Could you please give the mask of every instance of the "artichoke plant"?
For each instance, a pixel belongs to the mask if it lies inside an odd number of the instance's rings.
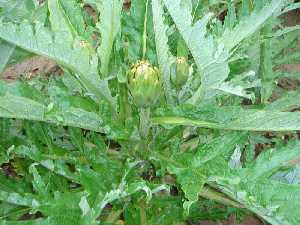
[[[160,71],[155,67],[153,67],[148,61],[142,60],[134,64],[130,69],[128,73],[128,86],[132,97],[134,102],[138,107],[142,108],[146,108],[152,106],[156,103],[159,98],[161,94],[161,88],[162,90],[160,79]]]

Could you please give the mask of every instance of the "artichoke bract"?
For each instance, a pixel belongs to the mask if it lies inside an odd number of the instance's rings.
[[[180,90],[183,85],[187,82],[189,74],[189,65],[186,57],[178,57],[176,58],[176,62],[173,66],[173,68],[171,76],[171,80],[172,84],[176,87],[177,90]]]
[[[138,107],[143,108],[149,107],[154,105],[160,97],[162,89],[160,79],[160,71],[155,67],[153,67],[148,61],[142,60],[139,61],[131,67],[128,73],[128,86],[132,97],[134,102]]]

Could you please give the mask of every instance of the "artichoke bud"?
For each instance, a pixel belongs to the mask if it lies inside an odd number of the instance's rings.
[[[180,90],[183,85],[187,82],[189,74],[189,65],[186,57],[177,57],[176,60],[175,64],[173,65],[171,77],[171,81],[174,86],[175,86],[177,90]]]
[[[132,97],[134,102],[138,107],[142,108],[149,107],[155,104],[159,98],[161,93],[161,89],[160,74],[159,70],[151,65],[148,61],[141,60],[139,61],[131,67],[127,77],[128,79],[128,86]]]

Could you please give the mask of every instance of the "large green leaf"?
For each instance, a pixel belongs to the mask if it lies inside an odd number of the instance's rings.
[[[156,48],[159,66],[162,74],[163,79],[164,91],[167,101],[170,104],[174,104],[174,100],[172,94],[170,79],[170,72],[171,64],[176,60],[172,56],[169,50],[167,33],[167,25],[164,24],[163,9],[162,5],[161,0],[155,0],[153,1],[152,1],[153,23],[154,27],[155,35]]]
[[[129,13],[123,10],[122,23],[122,34],[124,37],[124,41],[128,44],[128,48],[126,48],[128,56],[129,63],[132,64],[141,59],[142,58],[146,58],[152,63],[156,62],[156,58],[154,38],[154,34],[152,22],[152,16],[151,12],[150,4],[147,5],[147,0],[132,0]],[[147,45],[146,54],[147,55],[143,56],[143,47],[145,43],[143,38],[146,38]],[[148,7],[148,9],[145,8]]]
[[[39,121],[57,124],[55,125],[77,127],[97,132],[112,134],[111,138],[118,138],[117,136],[122,139],[128,136],[120,130],[109,126],[108,124],[105,124],[104,120],[98,115],[96,113],[84,111],[84,110],[80,108],[76,108],[72,107],[59,110],[54,109],[49,111],[46,106],[42,104],[27,98],[10,95],[0,97],[0,117],[9,118],[23,119],[35,121]]]
[[[26,18],[30,20],[34,17],[34,11],[35,7],[34,0],[3,0],[1,1],[0,2],[0,14],[4,20],[9,21],[20,21],[25,19]]]
[[[185,106],[174,108],[171,110],[161,113],[161,116],[154,117],[152,120],[155,124],[163,124],[192,126],[216,129],[233,130],[256,131],[294,131],[300,129],[300,112],[286,112],[270,111],[251,109],[243,109],[239,107],[223,107],[205,106],[205,105],[201,107]]]
[[[199,191],[198,183],[204,180],[196,175],[199,173],[206,178],[204,182],[219,190],[240,204],[229,201],[225,197],[220,201],[225,204],[233,204],[237,207],[243,207],[255,213],[267,221],[272,224],[279,225],[288,224],[295,225],[299,223],[299,219],[297,216],[299,213],[299,201],[297,198],[299,190],[299,185],[293,185],[272,180],[272,175],[281,170],[292,166],[291,161],[300,155],[299,146],[299,142],[294,142],[282,147],[278,146],[263,153],[252,164],[245,168],[230,168],[230,164],[228,161],[228,157],[236,146],[242,147],[247,139],[247,135],[243,134],[228,134],[214,139],[206,144],[199,146],[196,152],[182,153],[175,154],[171,157],[167,157],[154,153],[154,159],[160,159],[163,165],[167,165],[168,170],[179,178],[176,180],[181,184],[184,191],[189,194],[199,194],[200,196],[207,197],[206,192]],[[186,184],[190,184],[192,186],[187,189]],[[219,200],[215,195],[215,200]]]
[[[48,7],[50,15],[49,19],[50,19],[52,31],[56,34],[56,41],[59,42],[63,43],[65,42],[70,43],[74,40],[73,31],[73,30],[70,23],[65,11],[63,9],[60,0],[49,0],[48,3]]]
[[[85,45],[80,45],[79,40],[75,43],[57,41],[52,32],[39,23],[36,23],[34,27],[26,22],[19,24],[0,22],[0,37],[8,42],[9,42],[34,53],[45,56],[57,61],[60,64],[71,70],[78,75],[77,77],[90,94],[92,94],[95,99],[99,100],[103,98],[107,100],[114,108],[116,103],[114,98],[111,95],[107,82],[100,79],[97,71],[98,61],[96,55],[91,55],[90,52]]]
[[[9,60],[15,49],[15,46],[8,43],[4,41],[0,41],[0,55],[1,53],[0,62],[0,75],[1,73],[7,64]]]
[[[20,221],[3,221],[5,220],[0,221],[0,225],[49,225],[51,224],[51,220],[47,219],[36,219],[36,220]]]
[[[79,4],[74,0],[67,1],[57,0],[48,0],[48,6],[50,14],[50,19],[52,30],[58,35],[62,35],[60,38],[62,42],[67,40],[72,41],[76,37],[84,35],[85,25],[82,12]]]
[[[267,150],[266,150],[260,154],[256,160],[240,173],[240,176],[245,176],[245,178],[252,177],[249,179],[255,179],[255,180],[268,178],[269,177],[273,174],[280,169],[284,167],[288,167],[292,165],[290,162],[296,159],[300,154],[300,146],[298,142],[295,143],[293,142],[287,145],[287,146],[279,148],[274,148]]]
[[[97,4],[100,12],[100,23],[96,25],[101,34],[101,43],[98,49],[98,53],[100,57],[101,63],[101,72],[103,77],[108,77],[110,59],[113,48],[113,44],[116,37],[120,29],[120,20],[123,1],[119,0],[104,0]]]

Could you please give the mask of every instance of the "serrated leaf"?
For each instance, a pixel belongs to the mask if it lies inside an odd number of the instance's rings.
[[[33,12],[36,7],[34,3],[34,0],[2,0],[1,2],[0,0],[1,15],[5,20],[10,21],[21,21],[25,19],[26,18],[31,20],[35,16],[31,15],[34,14]]]
[[[81,216],[81,210],[79,206],[81,198],[85,194],[81,192],[77,193],[60,193],[56,192],[53,199],[48,199],[36,209],[43,213],[43,215],[48,216],[48,217],[52,224],[63,225],[72,225],[74,224],[83,225],[88,223],[84,223],[85,218]],[[93,224],[91,220],[89,224]]]
[[[267,40],[261,44],[260,51],[260,62],[259,75],[262,80],[261,97],[261,102],[266,103],[272,94],[273,88],[273,65],[272,56],[273,58],[272,51],[272,42],[269,40]],[[270,31],[272,31],[272,26],[268,24],[263,28],[263,29],[261,33],[264,34]]]
[[[88,49],[84,46],[76,45],[78,46],[73,47],[73,43],[68,42],[64,43],[56,41],[53,33],[43,26],[42,24],[38,23],[34,26],[31,25],[26,22],[19,24],[0,22],[0,38],[27,50],[40,55],[45,56],[57,61],[60,64],[71,70],[77,74],[80,81],[83,85],[96,99],[100,100],[103,98],[107,100],[115,110],[116,101],[111,95],[107,82],[100,79],[97,71],[98,61],[96,55],[91,55]]]
[[[0,190],[2,190],[8,192],[14,192],[18,193],[29,192],[31,189],[31,185],[30,185],[26,182],[23,180],[17,180],[11,179],[4,175],[5,174],[0,173]],[[21,181],[23,182],[20,182]]]
[[[251,35],[255,32],[272,16],[277,13],[287,5],[288,1],[286,0],[273,0],[269,3],[268,3],[262,8],[258,10],[254,10],[254,12],[250,14],[252,15],[246,17],[239,22],[233,29],[226,29],[220,40],[220,42],[224,44],[227,50],[231,50],[236,46],[243,40]],[[263,1],[260,2],[263,4]]]
[[[287,13],[285,12],[291,11],[295,9],[299,9],[300,7],[300,3],[295,3],[293,4],[292,4],[285,8],[282,13]]]
[[[248,71],[250,72],[240,75],[239,75],[227,82],[222,83],[217,89],[223,92],[234,95],[246,98],[253,100],[254,98],[254,93],[250,93],[252,92],[248,90],[252,88],[256,88],[260,87],[261,83],[255,76],[255,73],[252,71]]]
[[[165,113],[161,116],[154,117],[152,120],[154,124],[161,124],[180,125],[202,127],[214,129],[234,130],[255,131],[291,131],[300,129],[300,112],[286,112],[270,111],[250,109],[246,110],[239,107],[215,107],[203,109],[190,106],[186,107],[178,107]]]
[[[34,219],[36,220],[20,221],[4,221],[6,220],[0,221],[0,225],[49,225],[51,224],[51,220],[49,219]]]
[[[34,179],[33,180],[33,186],[38,193],[42,195],[47,196],[47,189],[46,185],[43,180],[37,169],[34,167],[38,164],[32,164],[29,168],[29,172],[32,174]]]
[[[85,23],[81,6],[76,0],[72,0],[66,1],[59,0],[60,5],[61,3],[61,8],[64,10],[65,14],[68,19],[69,25],[71,27],[73,35],[74,33],[77,35],[81,37],[84,36],[85,28]]]
[[[52,160],[47,157],[47,156],[43,155],[41,151],[35,146],[33,146],[29,147],[20,145],[16,149],[12,150],[12,153],[21,157],[29,159],[39,163],[50,171],[62,176],[72,181],[79,182],[79,176],[71,171],[64,161],[60,160]]]
[[[293,52],[295,53],[291,53],[287,55],[286,55],[283,57],[279,59],[275,60],[275,64],[289,64],[298,63],[300,60],[300,53],[298,52]]]

